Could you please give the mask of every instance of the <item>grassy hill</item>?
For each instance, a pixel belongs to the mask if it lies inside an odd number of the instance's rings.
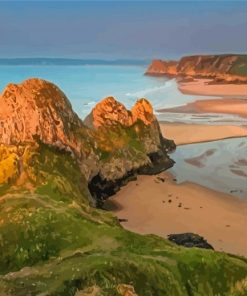
[[[111,126],[85,133],[75,130],[77,137],[83,137],[84,151],[89,151],[87,158],[81,161],[71,151],[43,141],[37,138],[30,142],[26,141],[21,143],[0,145],[0,295],[7,296],[56,296],[108,295],[171,296],[186,296],[247,295],[247,259],[203,249],[188,249],[175,245],[163,238],[152,235],[143,236],[125,230],[111,213],[91,206],[93,197],[88,188],[89,181],[82,166],[94,150],[98,158],[98,165],[104,167],[116,170],[127,155],[135,166],[142,163],[139,158],[148,157],[146,144],[154,135],[155,126],[148,126],[138,121],[131,128],[127,128],[116,122]],[[95,150],[88,149],[93,145]],[[81,124],[81,130],[86,128]],[[165,145],[162,141],[158,145]]]

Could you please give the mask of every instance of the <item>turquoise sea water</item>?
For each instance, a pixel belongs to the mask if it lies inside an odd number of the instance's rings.
[[[213,114],[201,114],[161,113],[157,112],[159,109],[168,107],[177,106],[199,99],[205,99],[205,97],[187,95],[183,95],[177,88],[176,81],[160,77],[149,77],[144,75],[145,70],[145,66],[49,66],[34,66],[0,66],[0,93],[8,83],[19,83],[28,78],[32,77],[36,77],[48,80],[58,85],[65,93],[71,102],[74,109],[82,119],[84,118],[98,101],[107,96],[113,96],[123,103],[130,109],[138,98],[146,97],[151,101],[158,117],[161,120],[175,122],[214,124],[247,124],[247,120],[236,116]],[[180,182],[188,180],[223,192],[232,193],[246,199],[247,193],[246,179],[247,177],[247,162],[246,153],[247,145],[245,139],[229,139],[231,140],[218,141],[201,144],[196,144],[178,147],[176,151],[172,156],[177,162],[172,171]]]
[[[247,137],[242,138],[228,139],[204,143],[179,146],[171,156],[176,162],[175,166],[170,170],[173,175],[176,176],[177,182],[180,183],[187,181],[193,182],[218,191],[230,194],[247,200]]]
[[[113,96],[124,103],[129,108],[133,105],[136,99],[142,95],[151,94],[150,98],[154,103],[158,103],[156,95],[152,96],[152,89],[154,94],[164,87],[167,78],[155,79],[143,75],[145,71],[145,67],[139,66],[0,66],[0,90],[2,91],[9,82],[18,83],[30,77],[36,77],[48,80],[59,86],[65,93],[71,102],[74,109],[82,118],[88,114],[95,103],[108,96]]]
[[[8,83],[19,83],[31,77],[36,77],[48,80],[58,85],[65,93],[71,102],[74,110],[83,119],[91,110],[96,103],[107,96],[113,96],[126,105],[127,108],[131,108],[137,99],[144,97],[150,100],[153,106],[159,120],[175,122],[215,124],[223,124],[232,120],[237,124],[242,124],[243,120],[236,116],[213,114],[204,115],[196,114],[166,113],[162,113],[158,112],[159,109],[182,105],[197,99],[206,99],[202,97],[182,94],[177,88],[177,84],[175,80],[169,80],[164,77],[150,77],[144,75],[146,68],[145,66],[102,66],[83,65],[79,66],[49,65],[21,66],[6,66],[0,65],[0,90],[1,92]]]

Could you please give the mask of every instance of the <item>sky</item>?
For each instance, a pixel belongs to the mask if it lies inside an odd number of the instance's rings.
[[[143,59],[156,58],[176,58],[187,54],[222,53],[247,53],[247,1],[225,1],[221,0],[207,1],[198,0],[192,1],[126,1],[47,1],[0,1],[0,58],[7,57],[49,57],[94,58],[108,59],[125,58]]]

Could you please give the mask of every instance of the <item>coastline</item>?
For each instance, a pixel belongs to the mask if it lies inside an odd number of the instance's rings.
[[[212,125],[194,124],[176,123],[160,122],[160,126],[163,136],[169,139],[173,139],[176,145],[186,145],[190,144],[208,142],[232,138],[247,137],[247,126],[222,125]]]
[[[243,235],[246,231],[247,219],[247,202],[239,198],[226,193],[222,193],[191,182],[185,182],[177,184],[176,180],[169,171],[167,171],[155,176],[138,176],[137,180],[129,183],[124,187],[114,196],[105,202],[105,208],[112,211],[121,221],[122,226],[128,230],[142,234],[154,234],[166,238],[168,234],[178,233],[192,232],[203,236],[218,251],[224,252],[247,257],[247,238]],[[160,122],[160,127],[163,135],[167,138],[173,139],[177,146],[214,141],[231,138],[247,137],[247,126],[243,126],[234,125],[234,122],[228,125],[212,125]],[[224,109],[224,103],[228,99],[220,99],[208,104],[212,109],[216,105]],[[201,95],[209,95],[203,88],[197,91]],[[235,110],[237,114],[241,113],[241,106],[238,106]],[[223,96],[227,90],[222,90],[222,84],[220,95]],[[229,114],[230,107],[224,112]],[[203,113],[208,111],[203,109],[199,111]],[[218,113],[224,113],[221,108]],[[209,87],[219,87],[217,85]]]
[[[213,99],[199,100],[176,107],[161,109],[157,111],[163,113],[169,112],[174,113],[181,113],[206,114],[225,114],[238,116],[243,118],[247,118],[247,99],[241,99],[235,98],[237,99],[229,98],[224,98],[220,99]]]
[[[246,232],[247,218],[247,203],[236,197],[215,191],[199,185],[187,182],[178,185],[172,175],[168,171],[155,176],[138,176],[137,181],[131,182],[120,190],[114,197],[106,201],[105,208],[114,212],[119,219],[123,219],[122,226],[128,230],[142,234],[154,234],[166,238],[168,234],[189,232],[196,233],[205,237],[208,241],[217,251],[221,251],[247,257],[247,238],[242,234]]]
[[[182,81],[178,82],[178,89],[179,89],[181,93],[186,94],[192,95],[209,96],[246,96],[247,94],[247,83],[242,84],[234,83],[220,83],[215,81],[211,79],[195,79],[192,81],[185,81],[187,82]]]

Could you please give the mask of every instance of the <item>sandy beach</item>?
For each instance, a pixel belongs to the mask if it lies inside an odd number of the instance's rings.
[[[193,232],[206,238],[211,245],[217,250],[247,257],[247,239],[246,235],[247,217],[247,202],[231,195],[223,193],[189,182],[178,183],[168,170],[156,176],[139,176],[137,180],[129,183],[124,187],[113,197],[106,202],[105,207],[114,212],[119,219],[123,219],[122,225],[129,230],[143,234],[155,234],[165,238],[168,234],[176,233]],[[232,114],[247,117],[247,100],[241,99],[233,99],[232,96],[247,95],[247,84],[209,84],[209,80],[201,79],[193,82],[179,83],[178,88],[182,93],[225,97],[217,99],[196,101],[183,106],[157,111],[161,112],[198,113],[206,114],[211,113]],[[160,125],[163,136],[174,140],[177,145],[181,145],[213,141],[230,138],[247,137],[247,126],[234,125],[234,122],[228,125],[209,125],[161,122]]]
[[[228,114],[237,115],[243,117],[247,117],[247,99],[229,99],[224,98],[220,99],[216,99],[198,100],[194,102],[184,105],[172,108],[163,109],[157,110],[160,112],[164,112],[185,113],[192,113],[196,114],[209,113]]]
[[[247,239],[246,235],[247,215],[247,202],[227,194],[218,192],[196,184],[188,182],[177,184],[173,176],[168,172],[164,172],[156,176],[139,176],[137,180],[129,183],[124,187],[113,197],[106,202],[105,207],[114,212],[119,219],[126,219],[122,224],[126,229],[143,234],[155,234],[165,238],[168,234],[177,233],[192,232],[201,235],[207,239],[210,244],[217,250],[239,255],[247,257]],[[226,138],[247,136],[247,127],[235,126],[216,126],[185,124],[166,123],[161,123],[161,129],[164,136],[174,139],[177,145],[203,142]]]
[[[190,183],[185,183],[178,185],[171,175],[166,172],[156,176],[139,176],[137,181],[131,182],[113,197],[106,202],[106,208],[113,211],[119,219],[127,219],[121,224],[129,230],[143,234],[155,234],[165,238],[168,234],[177,233],[192,232],[204,236],[213,247],[217,250],[245,256],[247,257],[247,239],[246,235],[247,215],[247,203],[240,200],[229,195],[221,193]]]
[[[247,126],[222,125],[217,126],[211,125],[204,125],[176,123],[166,123],[164,122],[160,124],[162,133],[166,138],[175,140],[176,145],[180,145],[196,143],[205,142],[223,139],[230,138],[247,136]]]
[[[247,84],[226,83],[224,84],[217,83],[213,83],[213,81],[209,79],[196,79],[190,82],[184,82],[182,81],[178,83],[178,88],[183,94],[187,94],[205,96],[246,96],[247,94]]]

